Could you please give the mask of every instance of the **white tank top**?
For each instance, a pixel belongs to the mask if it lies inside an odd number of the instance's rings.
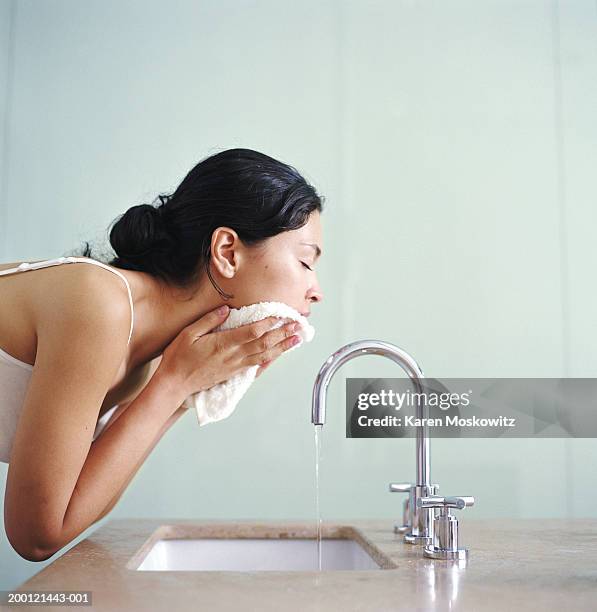
[[[0,461],[8,464],[19,417],[24,403],[26,392],[33,369],[33,365],[20,361],[0,348]],[[122,278],[127,288],[131,311],[131,325],[128,340],[129,344],[132,335],[134,322],[134,313],[132,296],[129,284],[124,275],[116,269],[101,262],[88,258],[70,256],[36,262],[25,262],[14,268],[0,270],[0,276],[68,263],[87,263],[100,266],[116,274]],[[98,419],[93,438],[94,441],[105,428],[119,406],[115,405],[109,409]]]

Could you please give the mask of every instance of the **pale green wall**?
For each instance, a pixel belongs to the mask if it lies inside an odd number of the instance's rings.
[[[282,358],[255,383],[231,418],[201,429],[190,412],[166,434],[109,517],[296,518],[315,521],[314,434],[310,419],[311,390],[318,368],[333,351],[351,340],[380,337],[411,351],[429,377],[596,376],[595,264],[597,101],[597,12],[594,0],[546,1],[464,0],[454,1],[246,1],[0,0],[2,153],[0,217],[0,261],[56,257],[101,234],[114,216],[175,186],[198,160],[222,149],[239,146],[254,148],[295,165],[327,197],[323,219],[324,252],[318,273],[325,297],[311,317],[318,333],[313,343]],[[478,503],[466,516],[566,517],[595,516],[594,478],[587,466],[597,460],[593,440],[438,440],[431,440],[432,476],[446,494],[473,494]],[[390,528],[402,501],[387,492],[387,483],[414,477],[414,440],[344,439],[344,377],[400,376],[393,365],[377,357],[363,357],[347,366],[331,383],[321,468],[323,518],[386,517]],[[2,589],[13,587],[49,563],[28,563],[15,554],[1,532]]]

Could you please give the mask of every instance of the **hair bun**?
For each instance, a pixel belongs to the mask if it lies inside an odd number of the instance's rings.
[[[161,211],[162,207],[157,208],[148,204],[142,204],[131,207],[117,220],[110,233],[110,242],[118,257],[132,262],[148,254],[167,251],[171,248],[173,241],[165,226]]]

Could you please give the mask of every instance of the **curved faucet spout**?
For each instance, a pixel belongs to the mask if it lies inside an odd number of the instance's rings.
[[[390,359],[399,365],[410,378],[419,399],[423,390],[421,381],[424,377],[423,372],[413,357],[398,347],[388,342],[377,340],[360,340],[345,345],[332,354],[321,367],[315,381],[312,399],[312,415],[311,420],[314,425],[324,425],[326,417],[326,406],[327,388],[333,376],[342,365],[356,357],[369,354],[380,355]],[[416,485],[427,487],[430,483],[430,471],[429,442],[427,424],[417,426],[416,446],[417,450]],[[417,402],[416,409],[416,416],[420,423],[427,423],[428,409],[426,402]]]

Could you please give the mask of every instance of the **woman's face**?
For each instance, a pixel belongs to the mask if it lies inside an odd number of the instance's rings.
[[[225,227],[216,229],[212,236],[212,276],[221,289],[234,297],[225,302],[231,307],[236,308],[261,301],[277,301],[286,303],[305,316],[311,312],[311,303],[321,301],[323,297],[317,278],[315,266],[322,249],[320,214],[317,210],[310,214],[308,222],[301,228],[284,232],[269,238],[262,244],[256,247],[245,247],[234,231]]]

